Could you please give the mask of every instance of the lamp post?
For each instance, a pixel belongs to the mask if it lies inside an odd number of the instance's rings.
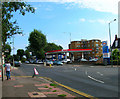
[[[14,68],[14,34],[13,36],[13,70]]]
[[[114,20],[110,21],[108,25],[109,25],[109,33],[110,41],[110,45],[111,57],[111,66],[113,66],[113,62],[112,51],[111,40],[111,36],[110,23],[111,23],[117,20],[115,18]]]

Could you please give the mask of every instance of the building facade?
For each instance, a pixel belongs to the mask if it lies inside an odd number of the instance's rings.
[[[72,41],[70,45],[69,43],[69,49],[92,49],[92,51],[90,52],[84,52],[83,55],[84,53],[84,57],[85,59],[98,58],[102,56],[102,44],[101,40],[95,39],[89,40],[83,39],[80,41]],[[73,52],[74,59],[81,59],[82,57],[82,53],[81,52],[75,52],[74,54]],[[71,54],[72,53],[68,54],[71,55]]]

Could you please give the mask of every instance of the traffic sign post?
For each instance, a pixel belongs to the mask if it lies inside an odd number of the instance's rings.
[[[109,50],[107,45],[107,41],[103,41],[102,44],[103,48],[102,46],[103,52],[103,61],[104,65],[106,65],[111,62],[108,60],[110,59]]]

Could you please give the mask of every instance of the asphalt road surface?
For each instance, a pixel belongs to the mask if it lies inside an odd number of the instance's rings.
[[[13,71],[12,74],[14,76],[31,76],[33,75],[33,71],[34,67],[38,70],[40,76],[48,77],[60,83],[65,85],[83,92],[90,95],[97,97],[118,97],[118,69],[117,67],[113,67],[97,66],[79,66],[67,65],[69,64],[62,66],[55,66],[52,68],[43,66],[43,64],[22,64],[21,67],[18,67],[18,70]]]

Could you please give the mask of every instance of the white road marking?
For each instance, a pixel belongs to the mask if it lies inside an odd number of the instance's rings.
[[[88,75],[89,78],[95,81],[102,83],[105,83],[103,81],[99,80],[96,79]]]
[[[87,71],[85,71],[86,76],[87,75]]]
[[[76,72],[76,67],[75,70]]]
[[[91,66],[89,67],[93,67],[95,66]]]
[[[103,76],[103,74],[99,72],[96,73],[101,74],[99,75]]]

